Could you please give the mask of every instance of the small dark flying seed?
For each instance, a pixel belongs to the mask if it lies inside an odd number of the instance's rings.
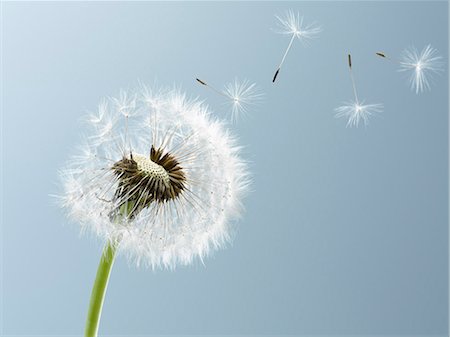
[[[279,73],[280,69],[281,68],[278,68],[275,73],[273,77],[272,83],[273,82],[274,83]]]

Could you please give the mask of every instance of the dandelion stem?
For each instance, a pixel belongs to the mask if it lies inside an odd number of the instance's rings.
[[[290,50],[294,40],[296,36],[297,35],[293,34],[290,41],[288,46],[277,69],[273,78],[272,82],[276,82],[275,81],[282,66],[286,58],[289,51]]]
[[[278,69],[281,69],[282,66],[287,56],[287,55],[291,48],[294,40],[296,36],[294,33],[293,36],[292,36],[288,46],[287,49],[286,49],[281,61],[279,65]]]
[[[351,79],[353,89],[355,100],[356,103],[359,104],[359,102],[357,94],[356,86],[352,70],[352,59],[350,54],[348,54],[348,61],[349,71]]]
[[[356,103],[359,104],[359,102],[357,94],[356,86],[353,74],[351,68],[350,70],[350,74],[353,90]]]
[[[114,262],[115,254],[117,245],[116,243],[108,242],[103,251],[97,272],[91,295],[85,330],[85,337],[96,337],[97,335],[100,318],[105,295],[111,270]]]
[[[200,80],[201,79],[196,78],[197,82],[198,82],[203,85],[207,87],[211,90],[220,95],[225,97],[229,99],[234,99],[234,98],[227,94],[222,91],[219,90],[209,84],[204,81]]]

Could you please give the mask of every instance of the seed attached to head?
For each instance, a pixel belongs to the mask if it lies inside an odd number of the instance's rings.
[[[118,204],[117,211],[126,204],[127,215],[131,218],[138,214],[141,210],[147,207],[153,202],[165,202],[177,198],[185,188],[186,178],[182,168],[176,158],[170,153],[163,154],[162,148],[156,149],[152,146],[149,157],[139,154],[133,154],[128,158],[124,158],[116,162],[112,168],[120,181],[115,193],[115,199]]]

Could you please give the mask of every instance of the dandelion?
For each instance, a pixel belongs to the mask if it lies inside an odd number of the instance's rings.
[[[369,118],[375,113],[380,112],[384,109],[382,104],[364,104],[364,101],[359,101],[355,83],[355,82],[352,70],[352,61],[350,53],[348,56],[348,62],[350,75],[353,89],[354,100],[344,103],[344,105],[339,107],[335,109],[336,114],[335,115],[336,118],[347,118],[347,127],[357,127],[361,121],[367,126],[369,122]]]
[[[91,132],[78,154],[72,158],[60,174],[64,190],[61,201],[70,218],[80,223],[83,229],[94,233],[107,242],[102,256],[92,294],[85,336],[96,336],[101,309],[109,275],[116,252],[125,254],[138,265],[173,269],[177,265],[189,265],[197,258],[202,260],[214,250],[221,248],[230,240],[234,223],[242,211],[242,198],[248,189],[249,177],[245,164],[240,157],[236,140],[225,128],[223,122],[212,118],[206,106],[199,101],[187,99],[185,95],[174,89],[157,90],[144,87],[133,95],[122,93],[118,99],[110,98],[100,105],[99,112],[87,118],[91,128]]]
[[[247,115],[250,109],[260,103],[264,96],[256,84],[249,81],[248,80],[240,81],[237,78],[232,82],[226,84],[224,90],[219,90],[204,81],[197,78],[197,82],[209,88],[213,91],[221,96],[226,98],[226,102],[231,106],[231,119],[234,123],[242,116]]]
[[[322,31],[321,27],[314,23],[308,24],[304,24],[303,19],[299,14],[300,13],[295,13],[291,10],[289,10],[284,17],[275,16],[276,17],[281,28],[279,32],[281,34],[291,35],[291,39],[279,65],[273,77],[272,82],[276,82],[275,81],[287,56],[292,46],[293,42],[296,38],[305,43],[317,37],[318,34]]]
[[[430,82],[432,79],[434,74],[440,73],[442,70],[441,56],[437,55],[437,50],[430,45],[428,45],[420,52],[414,47],[407,48],[403,52],[400,60],[396,60],[389,57],[383,52],[377,52],[376,55],[398,63],[400,67],[399,71],[404,72],[410,72],[409,82],[411,88],[416,94],[421,93],[427,90],[431,90]]]

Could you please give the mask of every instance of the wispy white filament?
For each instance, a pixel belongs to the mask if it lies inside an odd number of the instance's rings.
[[[260,103],[264,95],[259,89],[256,83],[252,83],[247,80],[241,81],[236,79],[232,82],[226,84],[224,93],[229,97],[229,103],[231,104],[232,112],[231,117],[232,121],[236,122],[241,116],[245,116],[248,112],[251,107],[256,105]]]
[[[342,117],[347,119],[347,127],[358,127],[362,121],[366,127],[369,123],[369,118],[374,114],[383,110],[383,104],[369,104],[365,105],[364,102],[352,101],[348,102],[344,103],[344,105],[339,107],[335,109],[336,114],[335,115],[336,118],[340,118]]]
[[[276,16],[280,28],[277,32],[281,34],[291,35],[297,38],[302,42],[306,42],[313,39],[317,37],[322,30],[322,29],[318,24],[314,22],[309,24],[305,24],[303,17],[299,13],[295,13],[291,10],[286,12],[285,16]]]
[[[429,45],[427,45],[420,53],[414,46],[404,50],[400,62],[400,71],[406,71],[411,73],[409,79],[411,89],[417,94],[420,92],[431,89],[430,84],[433,74],[440,73],[442,70],[442,57],[437,54],[437,50]]]
[[[144,87],[133,93],[120,92],[119,98],[110,98],[101,103],[99,111],[86,117],[91,129],[82,147],[61,172],[61,177],[64,190],[60,200],[71,218],[81,224],[83,229],[91,231],[106,240],[120,239],[119,252],[127,253],[136,263],[156,267],[172,268],[179,264],[185,265],[191,263],[195,257],[202,259],[215,249],[223,247],[231,238],[233,224],[242,211],[241,201],[248,188],[249,178],[246,166],[240,157],[236,140],[219,120],[212,118],[206,106],[199,101],[187,99],[184,93],[171,89],[153,89]],[[186,176],[186,189],[175,199],[163,202],[154,202],[130,220],[119,219],[110,216],[117,208],[119,202],[114,197],[120,180],[111,168],[114,163],[124,158],[130,158],[132,153],[148,156],[152,145],[176,157]]]

